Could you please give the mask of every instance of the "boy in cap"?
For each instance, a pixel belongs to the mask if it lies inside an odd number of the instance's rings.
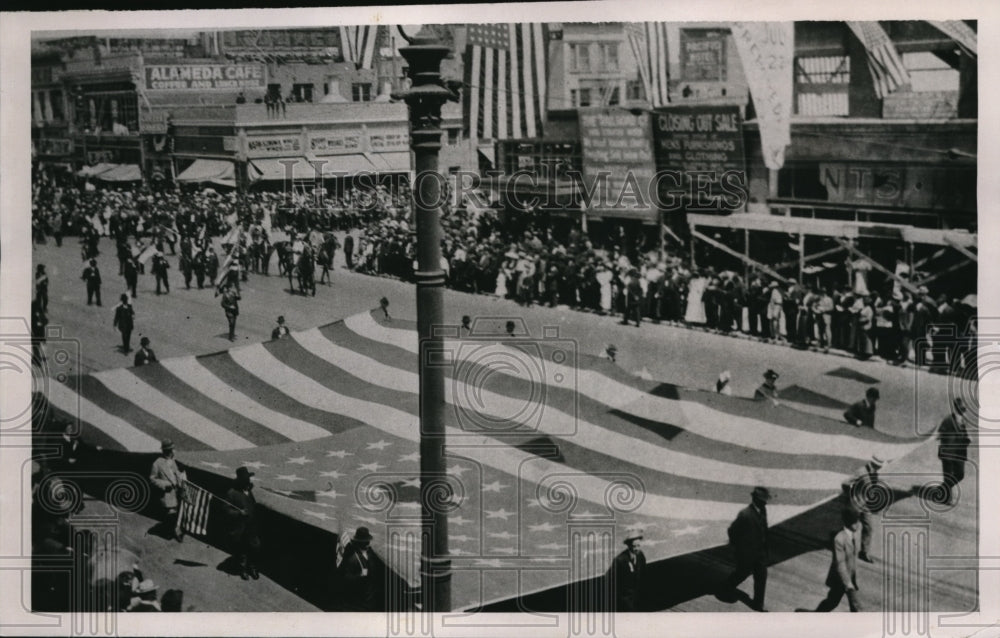
[[[729,539],[735,553],[736,567],[724,584],[723,591],[735,600],[736,588],[752,573],[754,580],[754,593],[751,607],[756,611],[765,612],[764,601],[766,590],[768,550],[768,528],[766,506],[772,496],[767,488],[758,486],[753,489],[751,504],[739,512],[736,518],[727,531]]]
[[[276,340],[284,338],[289,335],[289,330],[285,324],[285,320],[283,316],[279,316],[277,319],[277,323],[276,327],[272,331],[271,336],[272,340]]]
[[[150,340],[147,336],[143,336],[140,340],[140,348],[136,353],[134,360],[134,366],[137,367],[157,362],[157,358],[154,351],[150,348],[149,349]]]
[[[154,461],[150,474],[150,480],[159,495],[160,503],[165,512],[164,524],[168,531],[172,530],[177,541],[182,543],[184,534],[179,523],[178,516],[180,501],[185,498],[184,485],[187,479],[185,472],[180,469],[175,459],[173,442],[168,439],[161,442],[161,456]]]
[[[256,513],[256,502],[252,492],[253,487],[251,479],[255,474],[242,466],[236,470],[236,477],[232,486],[228,491],[226,497],[230,522],[230,539],[235,550],[235,556],[240,566],[242,580],[258,579],[257,559],[261,548]]]
[[[845,411],[843,415],[846,421],[856,427],[866,426],[874,429],[876,403],[880,397],[879,389],[871,387],[866,390],[865,398],[853,404]]]
[[[771,400],[774,405],[777,405],[778,391],[774,383],[780,375],[772,369],[767,369],[763,375],[764,381],[756,390],[754,396],[755,401]]]
[[[642,596],[642,583],[646,560],[641,548],[643,533],[641,529],[633,527],[626,530],[624,541],[626,547],[614,560],[610,573],[612,592],[615,598],[615,610],[622,612],[633,612],[641,610]]]

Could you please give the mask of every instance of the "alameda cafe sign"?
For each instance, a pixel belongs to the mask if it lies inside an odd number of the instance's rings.
[[[149,65],[144,67],[145,90],[175,90],[240,89],[266,88],[265,67],[260,64],[169,64],[165,65]]]

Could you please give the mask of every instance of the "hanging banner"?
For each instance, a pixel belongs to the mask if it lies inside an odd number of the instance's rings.
[[[637,116],[621,109],[607,108],[580,111],[580,134],[582,145],[582,167],[587,189],[593,194],[588,206],[588,214],[612,217],[639,219],[651,223],[656,222],[658,211],[648,194],[648,187],[653,181],[655,164],[651,141],[650,115],[644,113]]]
[[[790,120],[792,111],[794,42],[794,24],[790,22],[736,22],[731,25],[736,47],[741,60],[755,107],[760,134],[764,162],[768,169],[777,170],[783,166],[785,150],[790,143]]]

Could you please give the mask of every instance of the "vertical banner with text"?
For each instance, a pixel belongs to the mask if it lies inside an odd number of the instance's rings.
[[[790,22],[733,22],[731,26],[737,50],[741,60],[755,107],[760,133],[764,162],[768,169],[777,170],[783,166],[785,149],[790,143],[790,119],[792,114],[794,41],[794,24]]]

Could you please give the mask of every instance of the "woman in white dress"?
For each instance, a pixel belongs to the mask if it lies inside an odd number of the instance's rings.
[[[612,287],[611,282],[613,277],[611,271],[606,265],[601,264],[595,276],[600,286],[600,307],[602,311],[606,313],[611,310],[612,302]]]
[[[708,280],[699,273],[697,277],[692,278],[689,283],[688,289],[687,306],[684,319],[686,323],[703,324],[707,321],[702,296],[707,285]]]

